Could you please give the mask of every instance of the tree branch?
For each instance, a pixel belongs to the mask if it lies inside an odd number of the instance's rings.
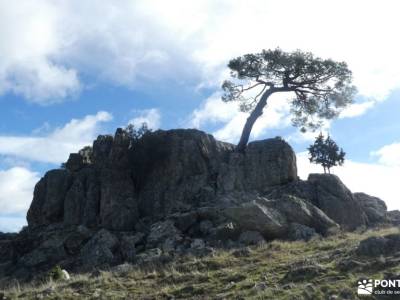
[[[252,85],[254,86],[250,86],[247,88],[243,88],[243,86],[241,86],[241,90],[242,92],[250,90],[257,86],[261,85],[262,84],[264,83],[260,83],[259,81],[259,83]]]

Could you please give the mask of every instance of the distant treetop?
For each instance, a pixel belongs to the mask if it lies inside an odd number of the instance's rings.
[[[322,165],[325,174],[327,170],[330,174],[330,168],[337,165],[341,166],[344,162],[345,153],[342,148],[339,148],[335,141],[328,135],[326,139],[321,132],[313,144],[308,148],[310,157],[309,158],[310,162]]]

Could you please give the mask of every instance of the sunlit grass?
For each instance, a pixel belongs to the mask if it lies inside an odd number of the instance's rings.
[[[379,263],[368,265],[369,261],[362,261],[367,267],[361,270],[356,269],[341,271],[339,263],[344,260],[354,258],[354,251],[360,240],[368,237],[399,233],[399,228],[383,228],[381,229],[350,233],[340,233],[324,238],[317,238],[307,242],[274,241],[250,248],[239,255],[233,250],[217,250],[211,255],[199,258],[191,256],[183,257],[164,265],[133,266],[124,272],[102,271],[97,277],[89,274],[72,275],[69,281],[58,281],[48,280],[44,282],[21,285],[17,282],[10,283],[10,287],[2,292],[10,299],[166,299],[170,298],[183,299],[233,299],[237,298],[254,299],[327,299],[327,295],[335,295],[340,299],[357,299],[355,284],[359,277],[381,278],[386,269],[379,268]],[[284,277],[293,270],[307,266],[317,266],[321,273],[313,276],[306,274],[292,282],[287,282]],[[400,266],[394,265],[389,271],[400,272]]]

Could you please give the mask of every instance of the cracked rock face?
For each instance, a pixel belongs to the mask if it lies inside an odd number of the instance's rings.
[[[307,240],[316,235],[326,235],[339,229],[350,230],[377,222],[377,216],[384,215],[386,220],[400,220],[399,213],[389,213],[381,202],[365,194],[352,194],[336,176],[327,174],[311,174],[306,182],[298,179],[295,153],[287,143],[279,138],[269,139],[250,143],[244,153],[236,153],[233,145],[215,140],[212,136],[197,130],[172,130],[147,133],[139,139],[133,140],[125,130],[118,129],[114,136],[99,136],[92,145],[70,156],[63,169],[49,171],[36,185],[33,200],[27,215],[28,227],[18,234],[0,234],[0,278],[12,278],[29,279],[32,274],[43,272],[56,265],[72,271],[84,271],[124,263],[148,263],[168,261],[171,257],[182,254],[205,255],[213,252],[214,247],[236,247],[261,243],[275,238],[295,240]]]
[[[307,181],[298,180],[277,188],[267,195],[271,198],[279,198],[286,194],[294,196],[308,201],[318,208],[332,220],[338,224],[345,230],[354,230],[359,227],[366,226],[368,222],[366,206],[358,194],[352,194],[351,192],[336,175],[330,174],[310,174]],[[384,222],[383,218],[380,222]]]
[[[69,225],[83,225],[94,228],[98,227],[114,230],[133,230],[138,220],[143,217],[148,217],[155,221],[160,220],[166,215],[188,211],[195,207],[218,205],[217,201],[223,194],[240,191],[253,191],[262,192],[270,187],[287,183],[297,179],[296,160],[294,152],[287,143],[279,139],[272,139],[250,143],[245,154],[233,153],[233,145],[217,141],[211,136],[196,130],[181,130],[159,131],[146,135],[132,147],[128,136],[121,130],[117,130],[115,137],[101,136],[93,143],[92,154],[87,150],[82,154],[71,154],[65,169],[50,171],[40,180],[35,189],[34,198],[28,213],[28,224],[32,227],[57,223],[63,223]]]

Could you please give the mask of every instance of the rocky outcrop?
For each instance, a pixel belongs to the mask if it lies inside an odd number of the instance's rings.
[[[382,255],[392,255],[398,253],[400,250],[400,234],[392,234],[384,236],[372,237],[362,240],[356,250],[356,253],[361,256],[365,256],[378,257]]]
[[[281,139],[272,139],[250,143],[244,155],[233,152],[233,145],[216,141],[213,137],[197,130],[181,130],[159,131],[144,136],[132,146],[130,138],[123,130],[118,129],[114,137],[100,136],[93,144],[92,154],[87,150],[82,154],[71,154],[65,169],[50,171],[36,186],[33,201],[28,213],[28,224],[32,227],[60,222],[69,225],[84,225],[90,227],[99,227],[115,230],[133,230],[140,217],[148,217],[155,221],[162,219],[166,215],[187,211],[195,207],[216,205],[220,195],[236,191],[253,191],[262,192],[270,187],[287,183],[297,178],[296,161],[295,154],[289,145]]]
[[[394,211],[390,211],[386,212],[386,219],[389,224],[398,225],[400,225],[400,211],[398,210],[392,210]]]
[[[117,262],[116,253],[117,248],[119,241],[114,235],[105,229],[101,229],[84,245],[80,251],[80,259],[84,262],[84,266],[89,268],[93,268],[97,266],[101,266],[106,264],[111,265]]]
[[[353,196],[351,192],[341,181],[337,176],[330,174],[310,174],[307,181],[313,186],[316,193],[314,203],[333,220],[342,226],[343,229],[348,230],[353,230],[361,226],[366,226],[366,216],[359,202]]]
[[[362,208],[366,215],[367,221],[370,225],[382,223],[387,217],[387,207],[384,201],[379,198],[368,195],[364,193],[354,193],[353,195],[355,199],[359,202]]]
[[[46,173],[46,175],[36,184],[34,192],[34,199],[28,211],[27,215],[28,225],[33,226],[46,225],[58,222],[63,218],[64,210],[64,200],[71,185],[73,179],[69,171],[65,170],[53,170]]]
[[[350,190],[346,187],[336,175],[330,174],[310,174],[307,181],[297,180],[286,185],[280,186],[269,193],[268,197],[276,198],[286,194],[295,196],[307,200],[324,212],[327,216],[341,226],[342,229],[347,230],[353,230],[359,227],[367,225],[367,217],[363,207],[358,197],[353,195]]]
[[[288,232],[293,223],[297,223],[312,228],[317,232],[325,235],[330,231],[338,230],[338,225],[328,217],[319,209],[310,203],[297,197],[287,195],[277,199],[272,200],[260,197],[252,201],[236,207],[230,207],[223,211],[225,215],[239,225],[240,228],[257,231],[263,234],[267,239],[280,238],[284,238],[288,236]]]
[[[340,229],[351,230],[370,224],[378,224],[383,212],[386,220],[400,219],[395,213],[388,213],[382,203],[375,198],[362,194],[352,194],[336,176],[327,174],[311,174],[306,182],[297,178],[296,156],[291,147],[279,137],[250,143],[244,153],[234,152],[234,145],[217,141],[211,136],[197,130],[180,130],[158,131],[144,134],[140,139],[134,138],[126,131],[118,129],[114,136],[99,136],[92,145],[70,156],[62,169],[49,171],[36,185],[33,200],[27,216],[29,226],[17,235],[0,235],[0,275],[29,279],[31,274],[47,270],[57,264],[65,269],[73,271],[89,270],[126,262],[141,264],[168,261],[171,257],[182,254],[203,255],[212,252],[214,247],[235,247],[259,244],[272,239],[308,240],[317,235],[327,235]]]

